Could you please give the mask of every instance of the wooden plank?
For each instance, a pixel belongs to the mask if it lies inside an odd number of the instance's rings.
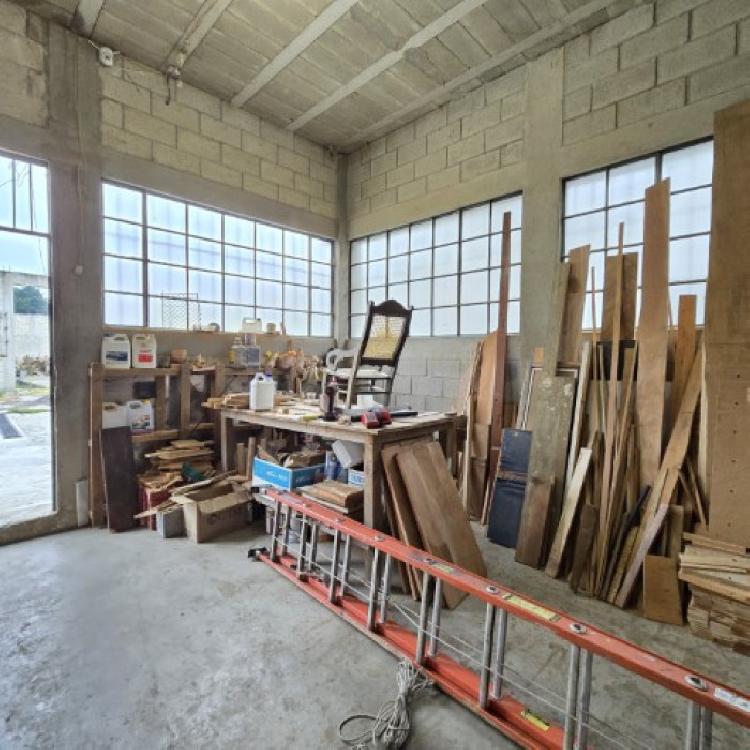
[[[137,521],[132,517],[139,512],[138,491],[130,427],[118,427],[101,431],[101,462],[107,511],[108,528],[113,531],[124,531],[137,526]]]
[[[678,625],[683,625],[682,605],[677,574],[677,564],[672,558],[649,555],[645,559],[643,571],[643,604],[644,616],[648,619],[660,622]]]
[[[653,486],[661,463],[668,334],[668,257],[670,212],[669,207],[669,180],[664,180],[646,190],[641,305],[638,333],[641,354],[639,368],[636,398],[641,480],[643,484]]]
[[[570,586],[574,593],[578,590],[586,565],[590,558],[590,553],[593,546],[598,516],[598,512],[595,506],[586,503],[582,506],[579,521],[578,531],[575,542],[570,580]]]
[[[750,554],[750,547],[729,543],[718,540],[699,534],[685,532],[683,536],[685,540],[698,547],[724,552],[736,555],[746,555]]]
[[[568,279],[558,359],[565,364],[578,364],[583,315],[589,267],[589,246],[584,246],[570,251],[569,255],[570,273]]]
[[[635,547],[638,535],[638,527],[633,527],[627,532],[613,570],[611,582],[606,598],[608,602],[614,604],[623,579]]]
[[[586,408],[591,371],[591,359],[592,349],[590,341],[584,341],[581,347],[581,361],[576,392],[576,397],[571,434],[565,483],[566,487],[570,483],[580,446]]]
[[[620,307],[620,340],[629,340],[634,338],[637,288],[638,253],[623,253],[622,280],[622,299]],[[606,257],[605,263],[604,300],[602,318],[601,341],[611,341],[613,332],[613,321],[616,287],[617,255]]]
[[[476,417],[478,382],[482,353],[483,343],[479,341],[475,347],[469,380],[467,399],[467,414],[466,437],[463,453],[461,484],[462,505],[469,512],[469,499],[472,495],[472,483],[471,479],[472,469],[472,461],[474,454],[474,437]]]
[[[534,567],[538,567],[542,564],[552,495],[553,483],[552,478],[544,478],[537,476],[530,476],[528,481],[517,541],[515,556],[515,561]]]
[[[558,274],[554,297],[547,328],[547,336],[544,348],[544,372],[550,376],[555,376],[560,357],[561,337],[566,300],[566,296],[571,269],[570,263],[566,262],[559,265]]]
[[[252,481],[254,461],[257,453],[257,437],[249,437],[247,444],[246,458],[245,475]]]
[[[591,449],[583,447],[580,451],[570,484],[567,488],[560,518],[557,529],[550,551],[545,571],[547,575],[555,578],[560,575],[564,556],[569,537],[582,495],[584,483],[587,477],[591,461],[592,453]]]
[[[690,367],[695,356],[696,344],[696,311],[697,295],[680,295],[678,309],[678,325],[674,359],[674,372],[671,389],[669,415],[669,421],[670,427],[675,422],[689,373]]]
[[[92,526],[97,527],[101,526],[105,523],[104,496],[101,457],[101,446],[100,442],[102,426],[102,414],[104,390],[104,368],[102,364],[96,363],[90,365],[89,405],[89,516]]]
[[[482,349],[480,371],[477,392],[477,402],[476,423],[483,425],[491,425],[493,397],[497,343],[497,334],[493,332],[484,338]]]
[[[180,366],[179,386],[180,402],[180,414],[179,433],[181,438],[187,438],[190,433],[191,380],[191,366],[185,363]]]

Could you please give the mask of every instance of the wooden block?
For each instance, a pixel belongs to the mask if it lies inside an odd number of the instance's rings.
[[[682,606],[677,573],[677,565],[673,559],[649,554],[645,559],[643,569],[643,595],[644,615],[647,619],[677,625],[683,624]]]
[[[515,556],[516,561],[538,568],[542,563],[553,487],[553,479],[536,476],[530,476],[527,485],[524,506],[522,511]]]

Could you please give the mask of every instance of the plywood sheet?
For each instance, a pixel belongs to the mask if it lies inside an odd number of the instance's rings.
[[[583,310],[588,276],[589,246],[573,249],[569,254],[570,273],[567,280],[564,315],[562,325],[558,358],[560,362],[567,364],[574,364],[578,362],[580,345]]]
[[[101,430],[100,436],[102,476],[103,476],[108,526],[111,531],[123,531],[136,527],[137,521],[132,517],[139,512],[137,480],[133,454],[131,427],[119,427]]]
[[[544,478],[537,476],[531,476],[527,484],[526,493],[517,540],[515,558],[518,562],[535,567],[539,567],[543,561],[553,485],[551,478]]]
[[[623,253],[622,294],[620,322],[620,340],[628,340],[634,338],[636,301],[637,295],[637,277],[638,257],[637,253]],[[608,256],[605,261],[605,272],[602,321],[600,336],[601,341],[611,341],[613,336],[613,321],[616,291],[616,256]]]

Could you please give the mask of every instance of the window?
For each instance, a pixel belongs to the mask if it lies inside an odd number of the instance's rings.
[[[624,252],[638,252],[638,309],[640,304],[641,268],[645,190],[659,180],[670,178],[669,294],[672,319],[676,324],[679,296],[685,294],[697,294],[697,323],[702,324],[704,319],[705,299],[711,219],[711,188],[713,157],[713,142],[709,141],[678,148],[570,179],[565,181],[563,232],[563,254],[566,258],[570,250],[586,244],[591,246],[590,267],[595,273],[596,328],[601,325],[605,256],[617,254],[618,224],[624,222]],[[592,328],[591,292],[589,292],[584,310],[584,328]],[[587,287],[591,290],[591,270]]]
[[[243,318],[259,318],[265,323],[284,324],[290,336],[332,336],[332,299],[333,255],[331,241],[156,194],[109,183],[103,183],[105,324],[177,329],[203,328],[214,322],[224,331],[241,331]]]
[[[521,235],[522,201],[520,194],[465,208],[388,231],[355,240],[351,243],[350,296],[351,309],[350,330],[352,336],[361,336],[370,300],[377,304],[389,298],[414,308],[410,330],[412,336],[483,335],[497,327],[503,213],[511,211],[511,263],[509,281],[508,332],[519,332],[520,308]]]

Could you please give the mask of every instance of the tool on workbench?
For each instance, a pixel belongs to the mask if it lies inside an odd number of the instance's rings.
[[[369,408],[362,414],[361,419],[362,423],[369,429],[375,429],[392,423],[392,419],[390,413],[382,406],[376,405]]]

